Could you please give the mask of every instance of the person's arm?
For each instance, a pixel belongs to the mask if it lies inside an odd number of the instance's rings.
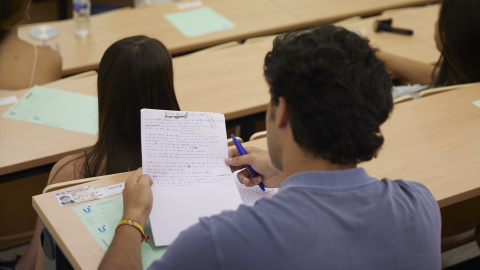
[[[424,63],[388,53],[387,52],[377,51],[376,56],[385,63],[386,69],[393,73],[396,76],[402,79],[411,83],[430,84],[432,80],[432,74],[434,69],[434,65]]]
[[[230,157],[225,160],[226,164],[231,167],[232,172],[245,168],[246,165],[250,165],[259,175],[258,177],[252,177],[248,170],[244,170],[237,175],[238,180],[246,186],[254,186],[263,181],[264,187],[278,188],[284,179],[283,173],[279,170],[275,168],[271,162],[268,152],[255,147],[245,147],[246,155],[240,155],[237,149],[230,149],[228,156]]]
[[[141,253],[142,235],[136,228],[128,225],[124,225],[119,227],[110,246],[100,264],[99,269],[143,269]],[[131,219],[136,221],[145,228],[147,220],[152,208],[153,200],[153,195],[151,189],[153,182],[148,175],[142,175],[142,169],[140,168],[125,182],[125,186],[123,193],[124,210],[122,219]]]

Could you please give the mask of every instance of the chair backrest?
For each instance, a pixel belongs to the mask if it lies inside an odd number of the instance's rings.
[[[434,88],[421,91],[418,95],[418,98],[420,98],[443,92],[446,91],[457,89],[465,87],[470,86],[477,83],[471,83],[467,84],[462,84],[449,86]]]
[[[335,22],[334,25],[337,26],[343,26],[341,27],[348,25],[348,24],[356,22],[361,20],[362,18],[359,16],[356,16],[349,18],[339,21]]]
[[[227,141],[227,145],[229,146],[233,146],[234,144],[233,140],[232,138],[228,138]],[[243,143],[243,139],[239,137],[234,137],[241,143]]]
[[[405,95],[394,99],[393,102],[395,104],[396,104],[408,101],[413,100],[413,97],[409,95]]]
[[[260,131],[262,132],[257,132],[251,135],[250,139],[248,140],[250,141],[266,137],[267,136],[267,132],[265,131]]]
[[[270,36],[265,36],[250,38],[246,40],[245,40],[244,44],[249,44],[259,42],[268,41],[272,41],[278,36],[276,35],[268,35]]]
[[[64,182],[53,184],[49,185],[44,188],[43,193],[51,192],[54,191],[76,185],[84,183],[87,183],[98,179],[98,177],[94,177],[96,178],[90,178],[75,180]]]
[[[232,47],[240,45],[240,43],[236,41],[232,41],[226,43],[214,46],[201,50],[188,54],[189,55],[198,55],[207,53],[220,50],[223,49]]]
[[[64,81],[68,81],[73,80],[90,76],[98,74],[97,73],[97,71],[93,70],[85,72],[82,73],[67,77],[61,80]]]

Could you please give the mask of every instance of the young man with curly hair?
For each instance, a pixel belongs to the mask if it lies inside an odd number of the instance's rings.
[[[240,206],[237,210],[206,218],[201,218],[197,224],[182,232],[162,257],[151,265],[150,269],[440,269],[440,239],[441,223],[438,205],[428,189],[419,183],[401,180],[377,179],[371,177],[356,164],[375,158],[384,140],[379,127],[388,117],[392,109],[391,82],[383,63],[376,58],[367,41],[344,29],[331,26],[324,26],[311,30],[279,36],[265,59],[264,74],[270,87],[271,99],[267,112],[267,132],[268,152],[255,148],[246,148],[248,155],[240,156],[236,150],[231,150],[226,163],[232,167],[232,171],[251,165],[261,176],[253,178],[245,170],[237,176],[245,185],[253,186],[262,181],[266,187],[278,187],[279,191],[273,198],[260,200],[254,207]],[[120,267],[141,268],[139,232],[129,226],[121,226],[101,265],[103,269]],[[149,175],[141,175],[140,169],[126,183],[124,194],[124,218],[135,219],[145,224],[152,205]]]

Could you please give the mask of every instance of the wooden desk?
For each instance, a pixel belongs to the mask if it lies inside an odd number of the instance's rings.
[[[60,45],[63,58],[63,74],[67,75],[97,68],[104,51],[114,42],[122,38],[135,35],[146,35],[161,40],[173,55],[211,46],[234,40],[280,32],[289,29],[295,22],[294,17],[274,3],[267,1],[246,0],[242,1],[226,0],[203,0],[203,5],[211,8],[234,23],[235,27],[229,30],[212,33],[196,37],[186,37],[163,17],[166,14],[189,10],[178,8],[178,3],[172,2],[134,8],[126,8],[97,15],[91,16],[91,35],[84,37],[77,37],[73,31],[73,20],[67,20],[47,23],[60,30],[60,35],[48,42],[53,45],[57,43]],[[29,30],[39,24],[20,26],[19,33],[20,38],[33,43],[41,44],[43,43],[30,37]]]
[[[60,207],[53,194],[65,190],[72,190],[75,186],[53,191],[52,192],[39,195],[33,197],[33,206],[45,226],[49,231],[64,254],[74,268],[75,269],[97,269],[104,254],[103,250],[72,210],[72,206]],[[84,186],[91,185],[95,189],[123,182],[134,172],[127,172],[118,174],[91,178],[92,182],[85,183],[77,186]],[[257,141],[246,144],[251,145],[266,149],[266,140],[261,139]],[[234,149],[234,146],[229,147]],[[83,204],[77,204],[76,206]]]
[[[381,15],[347,23],[342,25],[346,28],[359,33],[366,33],[365,36],[371,41],[373,45],[386,52],[426,63],[437,63],[440,54],[436,47],[434,39],[435,23],[438,17],[440,4],[435,5],[406,9],[388,13]],[[395,34],[387,32],[374,32],[373,27],[374,21],[378,19],[385,19],[392,18],[394,27],[410,29],[414,30],[414,34],[410,36]]]
[[[480,108],[471,103],[480,99],[480,82],[470,87],[461,88],[415,100],[395,105],[393,113],[381,129],[385,138],[385,142],[376,159],[358,165],[367,170],[370,175],[380,179],[386,177],[390,179],[402,179],[420,182],[428,188],[436,199],[440,207],[448,206],[480,195]],[[253,146],[267,150],[266,138],[256,140],[244,143],[245,146]]]
[[[55,46],[56,42],[60,45],[63,58],[63,74],[67,75],[98,68],[99,62],[106,48],[119,39],[130,36],[144,34],[161,40],[174,55],[200,49],[234,40],[240,40],[252,37],[277,33],[290,29],[309,26],[318,23],[324,23],[359,15],[370,15],[378,13],[383,10],[427,3],[432,1],[424,0],[369,0],[367,4],[361,1],[351,0],[340,1],[336,0],[303,0],[299,1],[279,0],[258,1],[252,0],[237,1],[233,0],[203,0],[203,5],[208,6],[236,24],[234,28],[197,37],[186,37],[164,18],[163,15],[186,10],[178,8],[178,3],[172,2],[134,8],[125,8],[97,15],[91,16],[91,35],[84,37],[75,36],[73,32],[73,20],[67,20],[47,23],[60,30],[60,35],[48,42]],[[19,33],[20,38],[36,44],[43,44],[29,36],[29,30],[38,24],[20,26]]]
[[[43,223],[55,240],[56,243],[60,248],[74,269],[97,269],[104,254],[103,250],[73,211],[72,206],[60,207],[53,194],[55,192],[45,193],[46,194],[38,195],[33,197],[33,206]],[[79,185],[80,186],[90,185],[94,188],[99,188],[123,182],[129,177],[132,172],[92,178],[99,180]],[[62,189],[54,192],[73,189],[73,187]]]
[[[480,83],[470,87],[459,89],[396,105],[392,116],[382,127],[386,142],[377,159],[360,165],[366,169],[371,175],[381,179],[386,176],[392,179],[401,178],[420,182],[429,188],[441,208],[480,195],[480,127],[479,123],[480,115],[480,109],[471,103],[480,99]],[[70,207],[59,207],[58,203],[51,192],[33,197],[33,206],[54,238],[71,263],[75,268],[96,269],[104,253],[93,237],[80,222]],[[87,184],[98,188],[125,181],[132,172],[93,178],[98,180]],[[244,143],[245,146],[255,146],[266,150],[266,138]]]
[[[191,55],[174,59],[176,93],[181,109],[191,111],[206,111],[222,113],[229,120],[247,116],[266,110],[270,97],[267,84],[264,80],[262,68],[264,56],[271,48],[271,41],[248,44],[205,54]],[[64,130],[22,121],[0,117],[0,176],[6,174],[56,162],[63,157],[70,154],[82,151],[90,147],[96,142],[97,136]],[[97,96],[97,74],[88,77],[71,80],[62,80],[44,85],[48,87]],[[2,96],[16,95],[19,100],[29,89],[17,91]],[[11,105],[0,106],[0,114],[4,113]]]
[[[441,208],[480,195],[480,108],[471,103],[480,99],[480,82],[472,86],[454,90],[395,105],[394,110],[390,118],[382,127],[382,131],[385,137],[385,143],[377,159],[361,164],[370,174],[376,177],[387,177],[393,179],[404,179],[420,182],[430,189]]]
[[[428,0],[390,0],[386,1],[382,0],[368,0],[360,1],[338,0],[303,0],[299,1],[281,0],[271,0],[295,16],[299,21],[299,25],[306,26],[317,24],[329,23],[355,16],[369,16],[379,14],[385,10],[422,5],[434,2],[440,2],[437,0],[430,1]]]
[[[272,49],[272,39],[256,43],[239,45],[234,47],[208,53],[174,58],[175,84],[177,97],[182,110],[203,111],[219,112],[225,115],[226,121],[266,111],[270,97],[268,86],[263,76],[263,66],[266,53]]]
[[[0,117],[0,176],[11,173],[56,162],[63,157],[74,153],[82,151],[91,146],[97,141],[97,135],[92,135],[60,129],[33,123]],[[44,85],[47,87],[72,91],[89,95],[96,96],[96,87],[92,87],[96,82],[96,75],[76,80],[61,80]],[[0,95],[2,97],[15,95],[19,99],[30,90],[26,89]],[[0,114],[5,113],[11,105],[0,106]]]
[[[480,108],[474,106],[471,102],[480,99],[480,84],[473,87],[455,90],[419,100],[397,105],[393,116],[383,127],[386,143],[377,160],[363,164],[369,173],[380,178],[387,175],[392,179],[399,178],[414,180],[422,183],[430,189],[441,207],[473,197],[480,195],[480,142],[480,128],[478,121],[480,114]],[[34,207],[46,226],[54,237],[67,257],[75,268],[96,269],[104,253],[84,226],[79,223],[70,207],[59,207],[57,201],[51,193],[33,197]],[[97,188],[107,186],[124,181],[131,173],[126,173],[95,178],[100,180],[88,184]],[[266,150],[266,138],[245,143],[246,146],[255,146]],[[451,160],[456,160],[455,164],[451,164]],[[460,124],[457,119],[463,119]],[[86,245],[91,248],[85,250]],[[397,131],[402,129],[404,133]]]
[[[243,117],[266,111],[270,97],[268,90],[268,86],[264,80],[262,69],[265,55],[272,47],[273,37],[260,42],[245,44],[203,54],[194,54],[174,58],[175,87],[181,110],[218,112],[224,114],[227,120],[237,119]],[[91,146],[96,140],[96,136],[87,135],[4,118],[0,118],[0,175],[18,171],[55,162],[66,155],[83,150]],[[97,75],[72,81],[61,81],[48,84],[45,86],[64,90],[77,91],[96,96],[96,85]],[[418,51],[425,55],[430,51],[437,52],[429,46]],[[411,49],[417,43],[406,43],[402,48],[410,48],[410,52],[416,51]],[[22,96],[27,90],[15,92],[18,97]],[[433,14],[434,7],[418,8],[418,10],[429,9]],[[9,106],[1,106],[0,113],[5,112]],[[395,48],[395,46],[385,46],[385,50]],[[402,36],[393,36],[402,39],[409,38]]]

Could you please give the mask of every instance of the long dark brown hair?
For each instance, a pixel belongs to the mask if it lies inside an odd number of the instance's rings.
[[[27,15],[28,8],[32,0],[0,0],[0,42],[4,38],[5,34],[9,31],[14,27],[23,21]]]
[[[180,110],[174,90],[172,59],[168,50],[160,41],[144,36],[134,36],[117,41],[106,50],[100,62],[98,73],[98,93],[99,135],[98,140],[91,150],[85,152],[84,178],[101,175],[118,173],[136,169],[141,166],[140,110],[144,108],[174,110]]]
[[[434,69],[434,73],[433,85],[437,87],[451,85],[476,82],[480,81],[480,0],[444,0],[439,13],[438,27],[442,48],[441,56]]]

